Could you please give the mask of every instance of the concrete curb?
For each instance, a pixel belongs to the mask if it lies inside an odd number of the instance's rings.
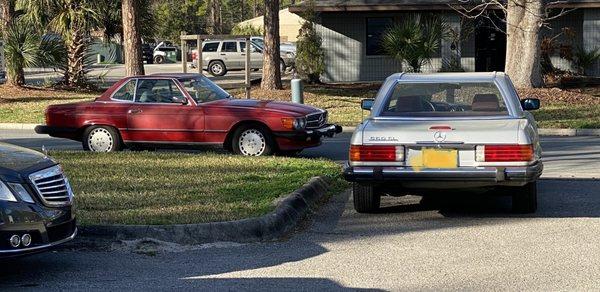
[[[9,130],[33,130],[38,124],[34,124],[16,123],[0,123],[0,129]]]
[[[295,191],[280,201],[275,210],[261,217],[231,221],[196,224],[162,225],[118,225],[86,226],[80,227],[82,236],[93,236],[114,239],[133,239],[152,238],[164,241],[182,244],[198,244],[214,242],[250,242],[275,240],[280,238],[294,229],[300,220],[304,218],[315,204],[319,200],[325,195],[329,187],[328,183],[321,177],[313,177],[299,189]]]

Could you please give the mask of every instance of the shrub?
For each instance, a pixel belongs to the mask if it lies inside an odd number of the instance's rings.
[[[231,33],[234,35],[240,35],[259,36],[263,36],[264,34],[264,29],[261,27],[254,26],[250,24],[245,24],[247,25],[237,25],[233,27]]]
[[[314,21],[316,17],[314,10],[314,0],[306,1],[307,9],[303,16],[304,20],[300,29],[297,43],[296,68],[301,77],[305,79],[310,83],[320,83],[320,75],[325,71],[324,52],[322,45],[322,40],[316,31]]]
[[[579,47],[574,51],[573,58],[573,62],[574,66],[578,69],[580,74],[585,75],[585,71],[591,67],[595,64],[600,60],[600,48],[590,49],[592,50],[587,50],[583,47]]]
[[[442,39],[447,31],[445,22],[441,18],[431,15],[422,15],[414,14],[405,18],[403,22],[389,27],[382,36],[382,46],[385,53],[393,57],[399,61],[407,64],[412,72],[421,72],[422,66],[428,64],[433,56],[440,48]]]

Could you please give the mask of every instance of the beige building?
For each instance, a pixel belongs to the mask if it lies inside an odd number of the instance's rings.
[[[299,30],[304,19],[296,14],[292,13],[287,9],[279,10],[280,28],[280,36],[282,41],[292,42],[296,42],[297,40]],[[255,18],[244,21],[236,24],[240,26],[245,26],[250,25],[256,27],[264,28],[264,17],[260,16]]]

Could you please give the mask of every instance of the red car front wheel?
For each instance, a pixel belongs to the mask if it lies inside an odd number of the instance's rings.
[[[251,125],[247,126],[243,126],[238,128],[234,134],[232,141],[232,148],[235,153],[248,156],[258,156],[269,155],[273,153],[274,143],[270,133],[263,127]]]

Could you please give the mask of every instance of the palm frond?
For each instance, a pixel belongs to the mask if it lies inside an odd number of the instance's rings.
[[[402,62],[407,63],[411,70],[415,72],[420,72],[422,67],[430,62],[431,58],[439,51],[441,44],[441,40],[448,32],[447,26],[441,18],[434,16],[426,15],[412,14],[407,17],[400,23],[389,27],[383,35],[381,41],[382,47],[385,53]]]

